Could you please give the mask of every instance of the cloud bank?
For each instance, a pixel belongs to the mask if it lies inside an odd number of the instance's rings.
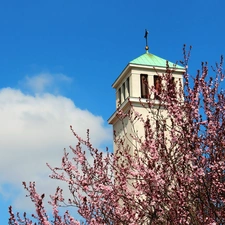
[[[111,131],[109,127],[105,126],[102,118],[94,115],[91,112],[77,108],[71,99],[61,96],[43,92],[46,86],[46,79],[41,79],[44,77],[35,78],[38,84],[34,83],[34,80],[28,79],[30,86],[36,85],[36,91],[42,93],[33,95],[26,94],[19,90],[8,88],[0,89],[0,149],[1,153],[0,162],[0,168],[1,172],[0,181],[0,194],[8,199],[13,199],[13,206],[18,209],[27,210],[28,204],[28,200],[24,200],[25,193],[21,184],[22,181],[36,181],[39,188],[40,192],[54,193],[55,187],[54,183],[47,176],[52,172],[46,167],[46,162],[53,166],[59,166],[61,158],[63,154],[63,149],[69,146],[76,146],[76,140],[73,136],[69,128],[71,124],[75,130],[80,136],[85,137],[87,128],[91,131],[91,141],[95,147],[99,147],[111,140]]]

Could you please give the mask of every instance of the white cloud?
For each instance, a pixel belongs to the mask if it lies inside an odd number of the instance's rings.
[[[43,72],[44,73],[40,73],[33,76],[26,76],[25,79],[19,82],[20,86],[21,86],[25,89],[29,90],[32,93],[43,93],[47,91],[49,92],[50,91],[54,93],[58,93],[59,91],[59,87],[63,84],[67,84],[72,82],[72,78],[69,77],[63,74],[54,74]]]
[[[0,162],[0,169],[1,173],[0,180],[0,194],[14,199],[14,203],[18,209],[27,209],[27,202],[25,205],[24,193],[21,183],[23,181],[36,181],[41,193],[43,191],[50,193],[55,189],[54,182],[49,181],[48,175],[50,172],[46,165],[47,162],[54,166],[59,166],[61,157],[62,157],[64,148],[70,145],[75,146],[77,140],[73,136],[69,128],[71,124],[79,135],[86,137],[86,130],[90,128],[91,136],[91,140],[94,146],[99,147],[104,142],[111,141],[111,129],[105,126],[102,118],[94,115],[88,111],[77,108],[70,99],[62,96],[57,96],[50,94],[32,95],[26,95],[19,90],[8,88],[0,89],[0,149],[1,153]],[[47,81],[40,81],[40,90],[46,85]],[[4,188],[4,184],[13,185],[12,189]]]

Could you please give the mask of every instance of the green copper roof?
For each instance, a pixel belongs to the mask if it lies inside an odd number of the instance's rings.
[[[130,64],[144,65],[148,66],[159,67],[166,67],[166,64],[167,60],[166,60],[155,55],[148,53],[146,53],[131,61]],[[168,61],[169,64],[169,67],[174,68],[184,69],[185,68],[174,63]]]

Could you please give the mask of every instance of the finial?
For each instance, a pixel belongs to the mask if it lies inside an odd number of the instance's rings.
[[[145,48],[147,54],[149,49],[148,42],[148,33],[149,33],[147,29],[145,29],[145,34],[144,38],[146,39],[146,45]]]

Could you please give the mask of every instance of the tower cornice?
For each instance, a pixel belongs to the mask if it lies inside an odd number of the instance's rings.
[[[143,105],[147,105],[146,106],[149,104],[149,100],[152,103],[154,103],[154,107],[156,107],[160,105],[162,106],[162,102],[161,104],[160,101],[155,99],[147,99],[135,97],[129,97],[131,98],[127,98],[113,114],[112,114],[108,120],[109,125],[110,124],[114,124],[119,118],[117,115],[119,109],[123,111],[125,114],[129,110],[131,105],[134,107],[143,107]]]

